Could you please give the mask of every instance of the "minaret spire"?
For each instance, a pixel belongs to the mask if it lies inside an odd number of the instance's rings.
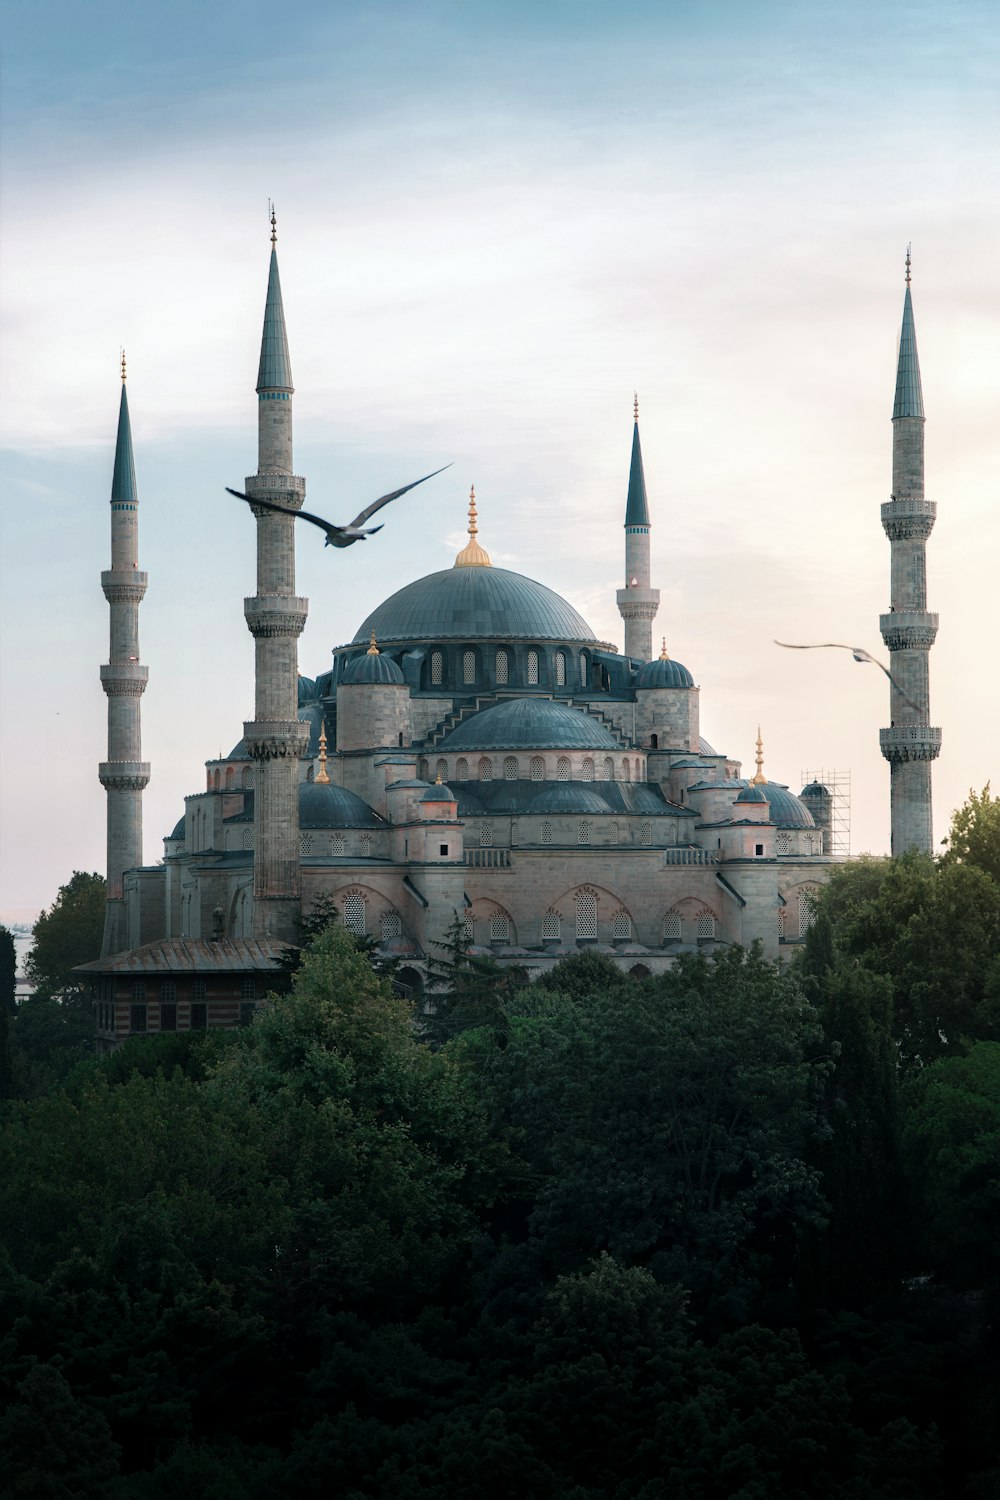
[[[881,751],[891,766],[891,850],[895,857],[911,849],[932,853],[931,761],[940,753],[941,731],[929,725],[929,653],[937,633],[939,617],[926,609],[926,543],[936,519],[936,504],[924,496],[924,410],[911,293],[911,252],[907,245],[903,312],[892,419],[893,433],[892,498],[881,507],[882,523],[891,544],[891,599],[889,612],[880,617],[881,634],[890,652],[890,726],[880,731]]]
[[[308,746],[308,730],[297,719],[297,638],[307,621],[308,601],[295,595],[294,515],[257,509],[257,594],[244,602],[244,613],[255,642],[255,719],[244,725],[244,742],[256,764],[253,936],[295,940],[300,906],[298,791],[300,759]],[[258,376],[258,473],[246,479],[247,495],[298,511],[305,499],[305,481],[292,473],[292,380],[276,250],[276,216],[270,204],[271,251]]]
[[[107,792],[107,901],[102,957],[124,951],[129,945],[124,894],[124,873],[142,863],[142,793],[150,778],[150,764],[141,760],[140,702],[147,683],[148,669],[139,661],[138,610],[147,586],[147,574],[138,570],[138,498],[126,384],[125,350],[121,351],[121,394],[111,493],[111,568],[101,574],[102,587],[110,608],[110,659],[99,671],[108,702],[108,759],[99,766],[99,777]]]
[[[659,591],[650,587],[650,523],[638,422],[638,395],[634,392],[634,425],[625,518],[625,556],[626,578],[625,587],[617,592],[618,607],[625,623],[624,655],[647,661],[652,658],[652,624],[659,607]]]

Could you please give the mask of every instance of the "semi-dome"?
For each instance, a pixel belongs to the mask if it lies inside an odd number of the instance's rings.
[[[357,657],[349,663],[342,677],[342,685],[377,684],[404,685],[405,680],[401,670],[395,661],[384,653],[370,651]]]
[[[299,784],[299,822],[302,829],[325,829],[341,827],[370,827],[383,826],[384,820],[371,807],[352,791],[332,783],[326,784],[304,782]]]
[[[606,727],[584,712],[552,700],[526,698],[507,701],[476,714],[457,725],[437,746],[441,751],[520,749],[620,749],[618,743]]]
[[[553,590],[520,574],[496,567],[456,567],[429,575],[405,586],[376,608],[355,632],[354,643],[367,642],[373,632],[380,643],[448,640],[507,639],[594,642],[594,633],[579,613]]]
[[[695,684],[692,675],[684,665],[668,657],[661,657],[645,664],[640,670],[636,683],[637,689],[693,688]]]
[[[809,810],[787,786],[769,781],[760,789],[766,792],[767,801],[770,805],[771,820],[778,828],[787,829],[811,828],[816,826],[812,815]]]
[[[589,786],[578,783],[562,783],[548,786],[531,801],[531,812],[536,814],[547,813],[559,813],[576,814],[585,813],[608,814],[612,810],[601,796]]]

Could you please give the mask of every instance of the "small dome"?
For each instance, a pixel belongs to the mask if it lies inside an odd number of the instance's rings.
[[[427,789],[419,799],[421,803],[444,803],[456,801],[455,795],[446,784],[434,784]]]
[[[508,749],[620,749],[619,744],[604,725],[580,710],[550,700],[525,698],[508,701],[482,711],[461,722],[440,742],[441,751]]]
[[[763,786],[751,784],[743,787],[736,799],[736,804],[759,803],[767,803],[769,799]]]
[[[299,784],[299,820],[301,829],[325,829],[341,827],[370,827],[383,826],[384,820],[362,799],[350,790],[331,783],[321,784],[304,782]]]
[[[185,836],[186,814],[182,814],[178,822],[169,837],[174,840],[183,840]]]
[[[342,677],[342,685],[381,684],[403,685],[404,679],[402,671],[392,658],[380,652],[370,652],[354,658],[348,665]]]
[[[788,829],[816,827],[815,822],[811,813],[795,794],[791,793],[787,786],[769,780],[764,788],[771,811],[771,820],[779,828]]]
[[[611,810],[608,804],[588,785],[577,783],[558,783],[549,786],[533,799],[530,810],[532,814],[549,813],[559,813],[576,814],[585,813],[608,814]]]
[[[636,683],[636,689],[693,688],[695,684],[692,675],[684,665],[667,657],[662,657],[645,664],[640,671]]]

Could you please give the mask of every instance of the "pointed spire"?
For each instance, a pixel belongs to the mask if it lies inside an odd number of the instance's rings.
[[[376,643],[376,634],[374,629],[372,628],[369,647],[366,655],[373,656],[378,656],[380,653]]]
[[[893,419],[909,417],[924,419],[921,382],[911,295],[911,253],[908,244],[906,258],[904,306],[899,348],[894,406],[892,415]]]
[[[634,426],[625,523],[626,527],[641,526],[646,527],[650,525],[638,424],[638,396],[634,393]]]
[[[454,567],[492,567],[490,556],[479,544],[477,540],[478,528],[475,490],[473,485],[470,490],[470,497],[468,515],[468,525],[469,543],[456,555]]]
[[[327,753],[327,741],[325,719],[321,723],[321,730],[319,738],[319,748],[320,770],[315,779],[315,784],[330,784],[330,779],[326,771]]]
[[[293,388],[276,250],[276,220],[273,205],[269,205],[271,229],[271,251],[260,360],[256,389],[258,392],[278,390],[293,393]]]
[[[763,762],[762,739],[759,724],[756,746],[756,774],[751,780],[751,785],[758,786],[767,784],[767,779],[763,771]]]
[[[125,359],[123,350],[122,357],[122,386],[111,494],[111,503],[137,504],[138,500],[130,422],[125,379]]]
[[[669,660],[665,636],[663,637],[661,651],[659,660]]]

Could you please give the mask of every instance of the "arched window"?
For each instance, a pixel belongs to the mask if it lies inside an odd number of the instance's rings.
[[[545,779],[545,765],[544,758],[540,756],[532,756],[530,763],[530,778],[532,782],[543,782]]]
[[[447,779],[447,761],[443,758],[438,758],[436,763],[435,774],[444,783]]]
[[[311,765],[307,768],[306,779],[307,783],[314,783],[314,778],[315,768]]]
[[[797,900],[797,911],[800,936],[804,936],[811,924],[815,915],[813,905],[814,892],[810,890],[803,890],[798,893]]]
[[[228,765],[225,772],[225,785],[227,790],[231,789],[234,783],[235,773],[234,767]]]
[[[528,685],[538,685],[539,681],[539,655],[537,649],[529,648],[527,655],[527,681]]]
[[[571,763],[568,757],[560,756],[557,762],[557,781],[565,782],[570,780],[571,768]]]
[[[344,898],[343,905],[343,921],[347,930],[357,935],[363,935],[366,931],[366,906],[363,894],[358,891],[349,891]]]
[[[652,842],[652,831],[651,826],[648,822],[641,825],[640,839],[642,847],[650,847]]]
[[[508,684],[509,680],[509,656],[506,649],[500,647],[496,654],[496,667],[495,672],[496,682],[498,686],[504,686]]]
[[[658,749],[658,734],[653,732],[650,736],[650,748],[654,749]]]
[[[716,933],[716,923],[714,915],[705,908],[698,915],[696,923],[696,935],[699,940],[714,938]]]
[[[344,855],[346,852],[346,838],[343,832],[335,832],[333,838],[333,843],[332,852],[336,855]]]
[[[778,936],[779,942],[786,940],[787,906],[780,906],[777,912],[777,920]]]
[[[300,854],[305,855],[311,852],[312,846],[312,837],[310,833],[305,832],[300,834]]]
[[[788,854],[790,850],[790,838],[788,833],[783,831],[779,831],[776,836],[776,854]]]
[[[466,648],[463,653],[463,683],[470,686],[476,682],[476,653],[472,648]]]
[[[483,821],[480,826],[480,847],[489,847],[493,845],[493,823],[490,821]]]
[[[369,858],[372,854],[372,836],[368,833],[362,834],[362,857]]]
[[[478,778],[480,782],[492,782],[493,778],[493,767],[492,760],[488,757],[480,757],[478,769]]]
[[[221,779],[221,772],[219,768],[216,768],[214,772],[214,790],[218,791],[220,789]]]
[[[604,779],[610,781],[615,781],[615,770],[613,758],[609,756],[604,759]]]
[[[580,683],[582,687],[588,686],[588,660],[585,654],[581,652],[579,660],[580,679]]]
[[[248,828],[243,831],[243,849],[247,851],[252,851],[253,847],[253,830]]]
[[[618,844],[620,840],[620,834],[619,825],[617,820],[612,820],[609,825],[608,836],[608,842],[612,844]]]
[[[576,927],[576,935],[578,939],[597,938],[597,897],[595,892],[587,887],[577,893],[575,901]]]
[[[558,912],[550,908],[543,917],[541,935],[543,941],[559,941],[561,936],[561,920]]]
[[[555,663],[556,675],[556,682],[557,686],[565,686],[566,682],[566,657],[564,652],[560,651],[556,653]]]
[[[418,763],[417,774],[419,779],[426,780],[429,778],[429,760],[425,757],[420,757]]]
[[[474,940],[474,929],[472,917],[467,911],[462,919],[461,928],[461,933],[463,941],[468,945],[472,944]]]
[[[468,763],[465,757],[460,757],[456,764],[456,777],[459,782],[467,782],[469,777]]]
[[[517,756],[505,756],[503,764],[503,769],[504,779],[507,781],[517,780],[519,769]]]
[[[254,772],[253,767],[244,767],[242,775],[242,784],[244,790],[254,788]]]
[[[612,914],[612,941],[628,940],[631,936],[631,920],[628,911],[621,909]]]
[[[441,685],[443,680],[443,653],[439,650],[434,650],[431,654],[431,685]]]
[[[582,780],[586,782],[592,782],[594,779],[594,761],[592,757],[587,757],[583,759],[582,768]]]
[[[380,940],[383,944],[401,936],[402,930],[401,918],[396,911],[385,911],[380,918]]]
[[[577,840],[579,845],[590,845],[591,826],[589,820],[580,820],[578,823]]]
[[[623,763],[623,778],[625,782],[631,781],[631,766],[629,758],[625,756]]]
[[[552,842],[552,824],[548,821],[543,821],[541,828],[541,843],[544,845],[550,845]]]
[[[512,847],[519,845],[519,825],[516,820],[512,820],[510,827],[510,841]]]
[[[490,918],[489,929],[491,942],[509,943],[511,939],[509,918],[505,912],[495,911]]]
[[[666,913],[663,920],[663,929],[662,934],[664,944],[681,940],[682,932],[682,924],[680,912],[671,910]]]

